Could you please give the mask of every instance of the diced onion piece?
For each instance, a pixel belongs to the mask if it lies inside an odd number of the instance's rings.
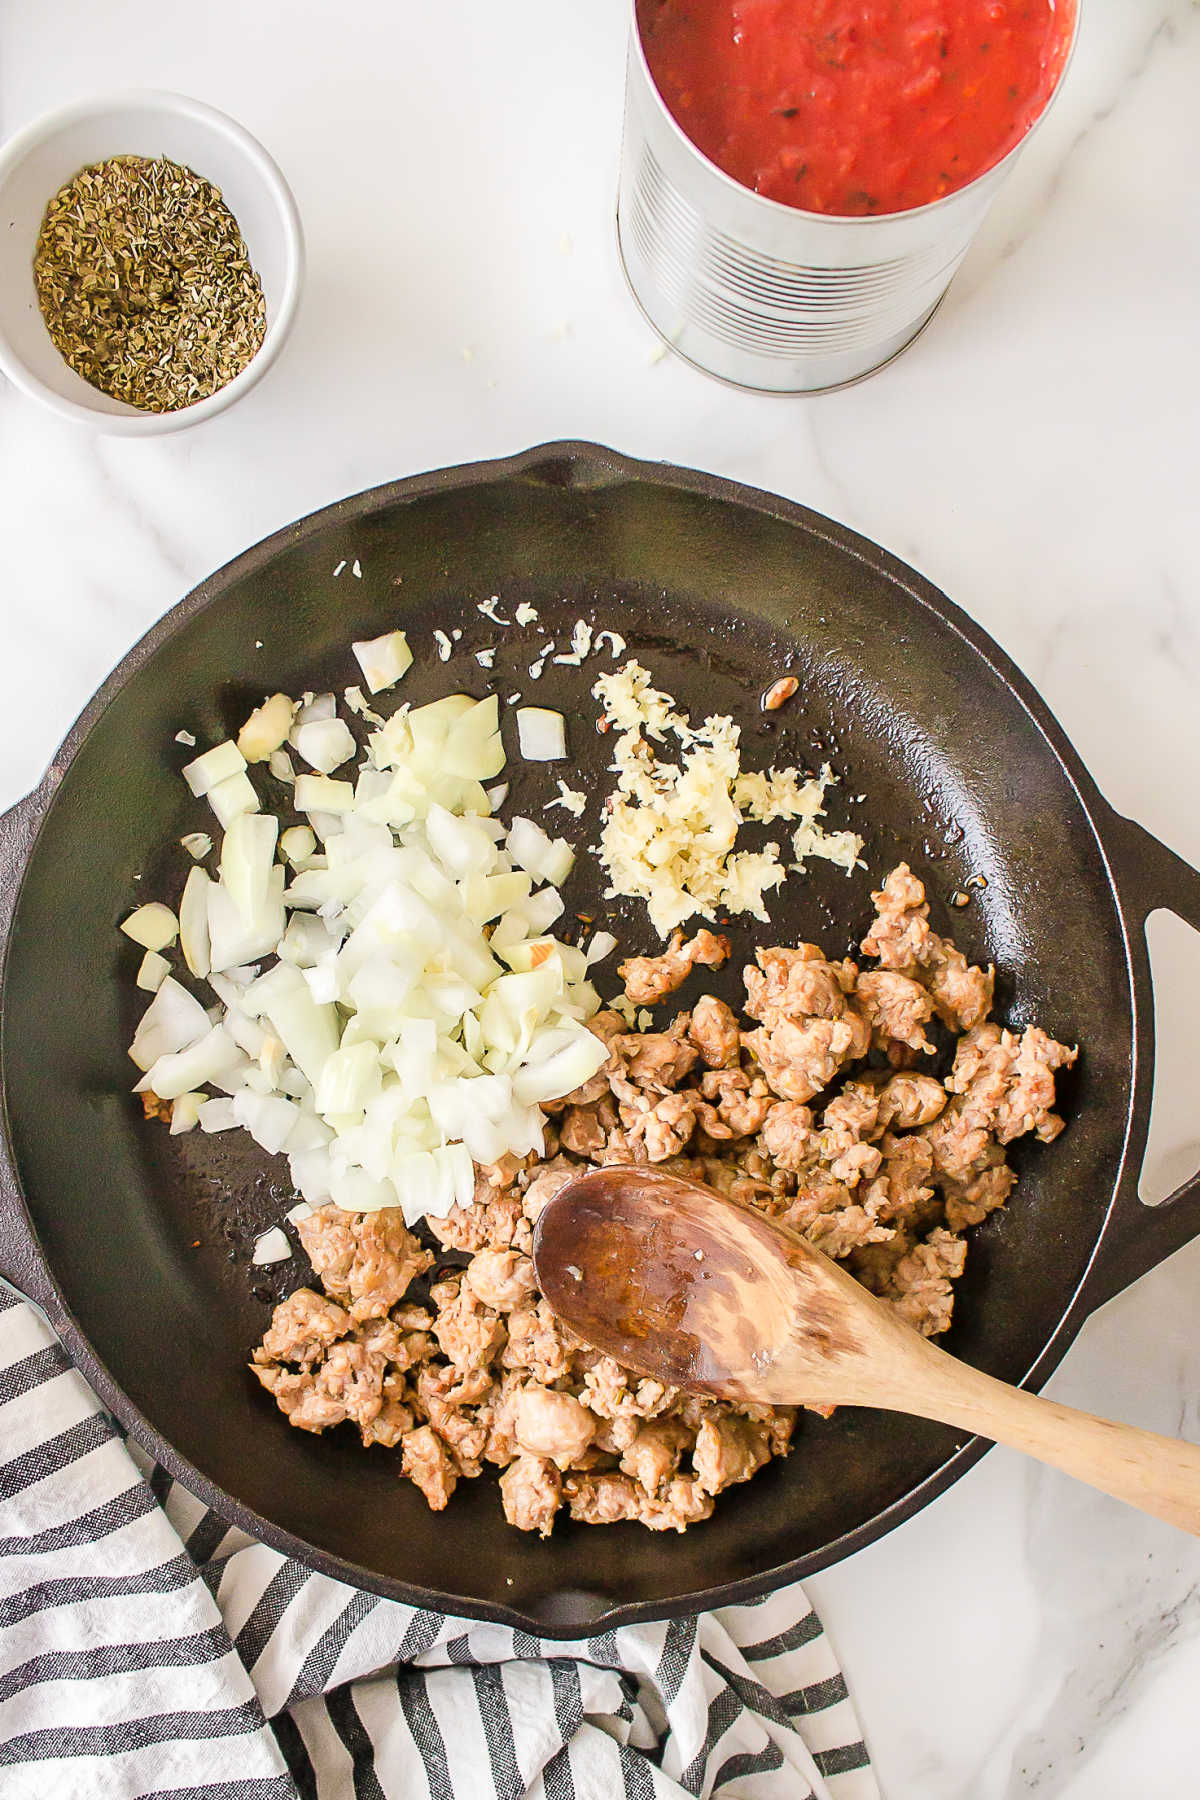
[[[202,979],[210,975],[211,959],[208,918],[208,893],[212,883],[203,869],[195,866],[189,873],[180,904],[180,945],[187,967],[193,975]]]
[[[151,1090],[163,1100],[172,1100],[186,1092],[214,1080],[242,1060],[242,1053],[223,1025],[214,1025],[204,1036],[184,1050],[163,1055],[148,1070],[138,1091]]]
[[[300,1201],[284,1214],[286,1221],[294,1225],[312,1216],[314,1210],[312,1206],[304,1201]]]
[[[292,1182],[307,1202],[316,1207],[326,1204],[330,1198],[330,1179],[333,1170],[329,1150],[319,1147],[303,1151],[288,1151],[289,1168]]]
[[[471,817],[456,816],[437,804],[429,808],[425,823],[431,850],[449,872],[459,878],[474,874],[483,875],[489,872],[496,860],[496,845],[483,822]]]
[[[142,1017],[129,1049],[129,1055],[139,1069],[146,1072],[164,1055],[186,1049],[208,1033],[211,1023],[203,1006],[179,983],[169,976],[164,979]]]
[[[203,1090],[186,1092],[177,1097],[172,1104],[169,1136],[180,1135],[195,1128],[199,1120],[200,1109],[208,1100],[207,1094]]]
[[[300,756],[320,774],[327,775],[354,756],[357,748],[353,734],[343,720],[335,719],[306,722],[295,733],[294,746]]]
[[[253,961],[272,952],[283,934],[286,922],[283,900],[284,870],[276,866],[269,879],[267,902],[253,919],[246,919],[224,886],[218,883],[211,884],[208,890],[208,919],[212,970],[224,972]]]
[[[314,967],[325,957],[336,951],[337,942],[322,919],[313,913],[295,911],[277,948],[280,959],[303,969]]]
[[[518,816],[512,821],[507,840],[507,851],[514,864],[536,877],[542,878],[544,865],[552,850],[552,841],[537,823],[523,816]]]
[[[544,1061],[529,1063],[517,1071],[513,1079],[513,1097],[521,1104],[538,1104],[559,1099],[581,1085],[599,1070],[607,1060],[607,1048],[590,1032],[574,1035],[552,1049]]]
[[[592,937],[586,949],[586,960],[589,967],[606,959],[617,948],[618,940],[612,933],[605,931],[598,931]]]
[[[313,1114],[303,1110],[289,1141],[289,1155],[309,1150],[328,1146],[333,1141],[333,1133],[327,1125]]]
[[[251,923],[259,916],[267,903],[278,832],[278,821],[272,814],[246,813],[233,818],[225,835],[220,858],[220,879],[246,922]]]
[[[156,993],[170,973],[171,967],[170,961],[155,951],[147,950],[140,965],[136,978],[136,986],[151,993]]]
[[[316,837],[309,826],[294,826],[284,831],[279,838],[279,847],[289,864],[294,868],[298,867],[314,854],[316,847]]]
[[[248,763],[263,762],[286,741],[292,726],[295,704],[287,694],[277,693],[268,698],[251,713],[239,732],[236,746]]]
[[[348,709],[356,713],[366,721],[377,726],[383,726],[385,719],[368,704],[360,686],[352,685],[343,690],[343,700]]]
[[[336,715],[336,700],[332,691],[316,695],[306,692],[294,719],[290,739],[294,744],[296,732],[306,723],[318,720],[333,719]]]
[[[356,792],[352,783],[344,780],[335,780],[323,775],[301,775],[296,778],[294,801],[296,809],[301,812],[340,815],[353,811]]]
[[[393,1188],[408,1224],[416,1223],[421,1217],[444,1217],[457,1204],[468,1205],[474,1190],[474,1173],[471,1156],[465,1145],[459,1144],[428,1152],[419,1152],[399,1157],[393,1166]]]
[[[486,796],[492,811],[496,813],[508,797],[510,783],[505,782],[488,789]]]
[[[208,1099],[198,1108],[198,1122],[202,1131],[206,1133],[213,1133],[236,1128],[238,1123],[234,1113],[232,1099],[227,1097]]]
[[[290,757],[285,749],[280,748],[271,752],[267,760],[270,774],[276,779],[287,785],[295,784],[295,771]]]
[[[341,813],[312,809],[308,814],[311,828],[324,847],[331,838],[343,832],[344,818]]]
[[[561,838],[553,840],[551,851],[543,866],[544,879],[554,887],[560,886],[568,877],[574,864],[575,856],[574,850],[568,840]]]
[[[347,1211],[371,1212],[397,1206],[397,1192],[390,1179],[376,1179],[361,1167],[331,1165],[329,1179],[330,1196],[335,1204]]]
[[[271,1265],[288,1259],[293,1253],[288,1238],[282,1229],[276,1226],[270,1228],[257,1239],[251,1258],[252,1264],[258,1266]]]
[[[316,1104],[318,1112],[325,1116],[340,1116],[360,1112],[379,1087],[381,1080],[377,1047],[368,1040],[338,1050],[326,1060],[316,1087]]]
[[[516,713],[520,752],[527,761],[545,761],[560,760],[566,757],[566,742],[565,721],[561,713],[550,709],[535,707],[518,708]]]
[[[214,842],[208,833],[196,831],[185,834],[180,840],[181,845],[185,848],[193,859],[198,861],[205,857],[211,852]]]
[[[470,919],[483,924],[514,908],[518,908],[528,899],[531,884],[529,875],[518,871],[489,875],[469,876],[460,883],[463,908]]]
[[[301,972],[288,963],[279,963],[256,981],[245,992],[244,1003],[248,1009],[266,1013],[276,1034],[283,1043],[291,1060],[315,1088],[319,1082],[326,1063],[338,1048],[339,1032],[337,1010],[332,1004],[318,1004]]]
[[[544,887],[524,901],[519,909],[527,921],[531,932],[536,935],[543,933],[563,914],[564,906],[561,896],[554,887]]]
[[[198,797],[206,796],[217,786],[226,780],[244,772],[247,761],[233,740],[224,740],[183,767],[182,773],[192,793]]]
[[[208,791],[207,798],[222,827],[227,828],[236,816],[257,811],[259,803],[254,788],[244,770],[219,783]]]
[[[235,1118],[268,1154],[277,1154],[283,1151],[300,1117],[300,1109],[291,1101],[276,1095],[258,1093],[244,1088],[233,1097],[232,1105]]]
[[[371,640],[353,642],[352,648],[370,692],[374,694],[392,686],[405,674],[412,663],[413,657],[404,631],[395,630]]]
[[[174,943],[179,931],[178,920],[170,908],[160,902],[150,902],[138,908],[121,923],[120,929],[137,944],[148,950],[160,951]]]
[[[278,1037],[269,1034],[265,1037],[256,1059],[262,1072],[275,1090],[280,1090],[287,1073],[287,1060],[283,1044]]]

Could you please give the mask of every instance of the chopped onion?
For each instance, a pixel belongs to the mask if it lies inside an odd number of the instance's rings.
[[[296,778],[294,801],[297,810],[311,814],[315,812],[338,815],[352,811],[355,801],[355,789],[350,781],[336,780],[324,775],[301,775]]]
[[[253,918],[247,919],[222,883],[213,883],[208,890],[208,921],[212,970],[223,972],[252,961],[273,951],[283,934],[286,922],[283,902],[284,870],[276,866],[269,875],[267,900]]]
[[[313,855],[316,848],[316,837],[309,826],[294,826],[284,831],[279,838],[279,847],[288,862],[296,869]]]
[[[292,1101],[270,1094],[260,1094],[248,1089],[243,1089],[233,1096],[232,1106],[235,1119],[269,1155],[283,1151],[300,1117],[300,1110]]]
[[[226,739],[184,766],[182,773],[193,795],[200,797],[207,795],[219,784],[244,772],[246,760],[234,742]]]
[[[148,1069],[136,1091],[152,1091],[162,1100],[172,1100],[186,1092],[214,1080],[242,1060],[242,1054],[224,1025],[211,1025],[204,1036],[183,1050],[162,1055]]]
[[[586,949],[586,961],[589,966],[604,960],[617,948],[618,940],[611,932],[599,931],[593,935]]]
[[[522,756],[528,761],[545,761],[560,760],[566,757],[565,721],[561,712],[537,707],[517,708],[517,720],[519,745]]]
[[[258,1266],[271,1265],[288,1259],[293,1253],[288,1238],[281,1228],[276,1226],[270,1228],[257,1239],[251,1258],[252,1264]]]
[[[512,821],[507,842],[508,854],[517,865],[535,876],[556,886],[565,880],[574,862],[574,851],[565,839],[551,840],[537,823],[519,815]]]
[[[169,1100],[215,1087],[219,1097],[184,1101],[179,1116],[212,1132],[240,1125],[270,1154],[285,1153],[303,1203],[364,1211],[400,1205],[411,1222],[472,1201],[475,1164],[544,1150],[543,1102],[561,1098],[603,1064],[607,1051],[584,1024],[599,1005],[583,952],[548,935],[564,904],[556,885],[570,870],[573,849],[526,818],[506,830],[491,813],[501,796],[484,788],[504,767],[497,698],[457,694],[415,709],[402,707],[371,734],[366,756],[351,780],[329,777],[354,746],[331,695],[305,696],[287,736],[316,772],[296,777],[293,801],[310,822],[279,831],[275,814],[261,811],[235,745],[199,776],[226,829],[215,880],[193,869],[186,896],[185,959],[198,974],[208,952],[208,982],[220,1004],[210,1013],[166,974],[130,1050],[148,1088]],[[248,748],[257,754],[266,744],[249,732]],[[287,756],[278,743],[266,760]]]
[[[136,986],[151,993],[156,993],[170,973],[171,967],[169,960],[152,950],[147,950],[140,965],[136,978]]]
[[[215,1133],[236,1127],[238,1123],[233,1110],[233,1102],[231,1098],[226,1097],[207,1100],[198,1108],[198,1120],[201,1130],[207,1133]]]
[[[236,747],[248,763],[263,762],[285,742],[292,727],[295,704],[287,694],[278,693],[269,697],[248,718],[238,734]]]
[[[316,915],[294,910],[278,947],[280,959],[302,968],[313,968],[325,957],[336,951],[337,943],[324,921]]]
[[[367,722],[377,726],[383,726],[385,719],[368,704],[360,686],[351,684],[343,692],[343,699],[347,707]]]
[[[278,820],[270,814],[246,813],[233,818],[226,832],[219,862],[220,879],[245,921],[250,924],[259,916],[267,904],[278,833]]]
[[[319,1083],[326,1063],[338,1048],[339,1024],[336,1009],[332,1004],[321,1005],[316,1002],[301,972],[288,963],[280,962],[245,990],[244,1003],[248,1010],[266,1014],[292,1061],[314,1087]]]
[[[295,777],[295,771],[290,757],[285,749],[280,748],[271,752],[268,758],[268,770],[273,777],[286,785],[294,785]]]
[[[208,921],[208,896],[212,883],[203,869],[195,866],[189,873],[180,904],[180,945],[188,970],[198,978],[206,978],[212,969]]]
[[[169,1130],[171,1136],[180,1135],[195,1128],[199,1118],[200,1109],[209,1100],[207,1095],[203,1090],[187,1092],[173,1100]]]
[[[211,852],[213,845],[211,836],[204,832],[196,831],[185,834],[180,840],[181,845],[185,848],[193,859],[198,861],[205,857]]]
[[[170,908],[159,902],[150,902],[138,908],[121,923],[120,929],[135,942],[147,950],[158,952],[174,943],[179,929],[177,918]]]
[[[328,775],[355,754],[357,746],[353,734],[343,720],[335,719],[306,721],[294,734],[293,742],[296,750],[319,774]]]
[[[351,647],[370,692],[374,694],[392,686],[404,675],[412,663],[413,657],[404,631],[395,630],[372,640],[354,642]]]
[[[208,791],[207,798],[220,824],[226,829],[237,815],[257,811],[259,802],[254,788],[244,770],[218,783]]]
[[[560,838],[553,840],[550,853],[543,865],[542,873],[545,880],[556,887],[566,880],[574,864],[575,856],[573,848],[566,839]]]
[[[284,1215],[285,1220],[294,1225],[312,1216],[314,1208],[306,1202],[301,1201],[289,1209]]]
[[[210,1030],[211,1022],[201,1003],[169,975],[164,979],[142,1017],[129,1049],[129,1055],[139,1069],[146,1072],[164,1055],[182,1050],[197,1042]]]

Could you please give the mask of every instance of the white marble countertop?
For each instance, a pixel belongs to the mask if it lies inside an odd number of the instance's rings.
[[[322,503],[389,477],[577,436],[770,487],[847,522],[921,568],[995,636],[1040,688],[1111,800],[1200,864],[1200,536],[1196,498],[1200,483],[1200,233],[1194,187],[1200,149],[1200,10],[1188,0],[1085,0],[1081,41],[1065,93],[1017,167],[932,327],[894,366],[854,389],[809,400],[764,399],[728,390],[657,351],[623,286],[612,228],[627,12],[622,0],[468,0],[420,9],[410,1],[212,0],[200,10],[176,0],[10,0],[0,17],[0,131],[70,99],[126,85],[172,86],[223,107],[263,138],[293,184],[308,235],[309,277],[295,336],[262,386],[215,422],[160,440],[133,442],[89,436],[0,387],[0,802],[32,786],[77,712],[128,646],[200,578],[255,540]],[[887,1800],[1108,1800],[1195,1795],[1200,1744],[1200,1546],[1007,1452],[995,1451],[918,1519],[810,1584],[848,1671]],[[1057,1397],[1164,1431],[1200,1436],[1200,1244],[1145,1279],[1089,1322],[1049,1387]],[[1200,949],[1182,926],[1157,943],[1170,994],[1153,1164],[1185,1172],[1200,1160],[1187,1014],[1200,1000]]]

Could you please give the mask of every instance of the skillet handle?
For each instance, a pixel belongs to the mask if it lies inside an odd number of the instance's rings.
[[[0,1133],[0,1278],[47,1311],[52,1319],[61,1316],[61,1299],[46,1265],[23,1198],[11,1155],[5,1114],[4,1129]],[[18,893],[34,839],[59,778],[57,769],[52,768],[39,787],[0,816],[0,990],[2,994],[9,939]],[[3,1039],[3,1017],[0,1011],[0,1046]]]
[[[1139,1197],[1140,1167],[1125,1166],[1104,1233],[1082,1286],[1092,1309],[1099,1306],[1200,1235],[1200,1173],[1185,1183],[1158,1205],[1146,1205]],[[1104,830],[1127,928],[1138,990],[1151,993],[1152,980],[1145,928],[1150,913],[1166,908],[1200,932],[1200,872],[1135,822],[1109,810]],[[1154,1055],[1152,1016],[1147,1022],[1138,1021],[1136,1079],[1152,1086]]]

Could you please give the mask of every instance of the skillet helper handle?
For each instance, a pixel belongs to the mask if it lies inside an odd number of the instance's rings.
[[[1140,1168],[1129,1168],[1124,1173],[1103,1237],[1084,1282],[1093,1309],[1104,1303],[1200,1235],[1200,1172],[1158,1205],[1146,1205],[1139,1198]],[[1141,986],[1150,991],[1150,966],[1145,930],[1147,918],[1157,910],[1169,910],[1200,932],[1200,872],[1135,822],[1109,810],[1105,830],[1136,967],[1145,978]],[[1140,1042],[1153,1041],[1152,1025],[1148,1035],[1139,1034]],[[1152,1079],[1152,1054],[1150,1068],[1137,1079]]]
[[[1010,1386],[930,1346],[938,1362],[927,1361],[907,1398],[910,1409],[1018,1450],[1181,1530],[1200,1536],[1200,1446],[1099,1417]]]
[[[59,1301],[20,1191],[5,1132],[0,1129],[0,1278],[54,1316],[59,1309]],[[0,816],[0,983],[6,971],[7,953],[18,891],[32,844],[58,778],[52,769],[40,786]],[[0,1010],[0,1047],[3,1042],[3,1016]]]

